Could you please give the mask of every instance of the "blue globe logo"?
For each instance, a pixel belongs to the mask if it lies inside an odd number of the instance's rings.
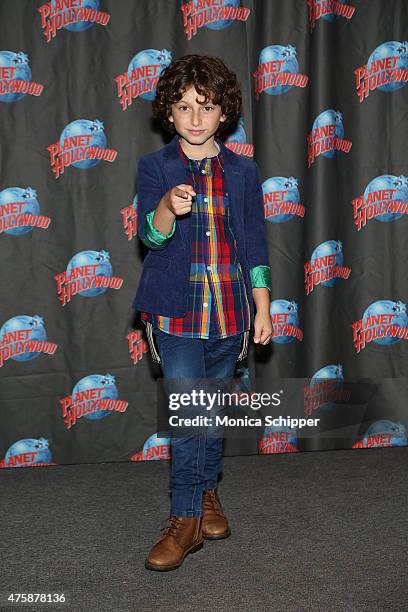
[[[247,139],[244,127],[244,121],[242,117],[243,116],[239,116],[237,123],[237,126],[233,133],[232,133],[226,138],[225,143],[229,142],[234,143],[232,142],[244,144],[247,142]]]
[[[331,125],[335,126],[335,136],[341,139],[344,138],[344,132],[342,112],[331,109],[328,109],[319,114],[316,118],[313,124],[312,129],[312,135],[315,130],[322,127]],[[321,153],[324,157],[331,158],[336,157],[337,153],[337,149],[334,148],[330,150]]]
[[[14,68],[13,75],[11,79],[2,79],[10,81],[14,80],[27,81],[31,81],[32,77],[32,73],[28,64],[29,60],[28,55],[23,52],[16,53],[9,51],[0,51],[0,68]],[[0,93],[0,102],[4,102],[8,103],[17,101],[23,98],[26,94],[22,92],[18,92],[14,93]]]
[[[329,12],[331,13],[327,13],[321,17],[323,19],[328,22],[333,22],[339,19],[340,17],[341,16],[333,12]],[[317,5],[322,4],[323,6],[327,4],[327,0],[316,0],[315,4]],[[338,0],[339,3],[344,4],[345,4],[347,0]]]
[[[296,302],[283,299],[272,300],[270,307],[270,312],[271,316],[278,314],[283,314],[287,315],[285,320],[285,324],[289,325],[293,325],[295,327],[299,327],[299,323],[298,308]],[[279,336],[272,336],[272,341],[279,344],[285,344],[290,343],[294,341],[294,336],[288,335],[281,335]]]
[[[38,216],[40,212],[40,208],[37,198],[37,194],[35,190],[29,187],[25,189],[17,187],[11,187],[5,189],[0,192],[0,207],[3,205],[19,203],[23,203],[19,214],[30,214]],[[18,226],[4,230],[4,233],[15,236],[20,236],[31,232],[34,226],[27,225],[25,226]],[[5,212],[2,216],[7,226],[7,218],[11,216]]]
[[[371,193],[384,190],[397,189],[393,196],[393,201],[408,202],[408,177],[401,175],[399,177],[392,175],[380,175],[372,180],[367,186],[364,192],[364,200],[366,201]],[[391,222],[399,219],[405,214],[402,212],[400,213],[394,213],[378,214],[373,216],[374,219],[381,222]]]
[[[401,423],[392,421],[388,419],[383,419],[377,421],[370,425],[365,434],[363,439],[366,444],[369,442],[369,437],[373,436],[377,436],[380,434],[389,434],[391,437],[391,446],[406,446],[408,442],[407,443],[406,427]],[[374,445],[370,440],[370,447],[375,447],[382,446],[380,442],[374,442]]]
[[[172,53],[166,49],[162,49],[161,51],[154,49],[146,49],[137,53],[131,60],[128,67],[128,74],[129,82],[132,82],[132,77],[133,71],[137,71],[139,68],[143,68],[147,66],[158,66],[157,74],[155,76],[160,77],[165,68],[172,62]],[[141,93],[139,97],[146,100],[155,100],[156,91],[154,87],[151,91]]]
[[[278,434],[282,433],[286,434],[285,439],[285,443],[289,445],[293,450],[297,449],[298,443],[297,437],[295,429],[288,427],[286,427],[269,425],[265,426],[262,439],[259,445],[259,454],[267,454],[267,448],[273,448],[279,439],[279,436],[274,440],[274,434]],[[268,438],[272,438],[269,441]]]
[[[284,46],[280,45],[272,45],[264,48],[261,52],[259,58],[259,66],[269,62],[278,61],[276,60],[283,61],[280,70],[281,73],[288,73],[295,74],[299,73],[299,66],[296,57],[296,48],[291,45]],[[292,89],[293,85],[278,85],[263,89],[268,95],[280,95]]]
[[[31,316],[27,315],[19,315],[12,318],[5,322],[0,329],[0,346],[4,341],[4,336],[7,334],[23,330],[30,333],[26,333],[26,340],[33,341],[47,341],[47,336],[44,325],[44,319],[38,315]],[[12,359],[19,362],[25,362],[30,361],[38,357],[41,353],[37,351],[26,351],[26,352],[9,357]]]
[[[142,454],[144,460],[158,460],[164,457],[159,453],[155,453],[154,449],[159,447],[166,446],[170,447],[171,442],[169,437],[158,437],[158,433],[154,433],[147,439],[143,447]]]
[[[403,328],[408,327],[408,320],[406,304],[405,304],[400,301],[396,302],[391,300],[380,300],[371,304],[365,311],[363,315],[363,323],[366,329],[367,322],[367,318],[385,314],[392,314],[393,316],[391,321],[391,325]],[[390,336],[386,336],[384,337],[376,338],[371,341],[381,345],[392,345],[401,341],[401,338]]]
[[[81,21],[79,18],[78,21],[73,23],[68,24],[63,26],[63,28],[70,31],[77,32],[83,31],[88,29],[94,25],[94,21]],[[62,13],[65,19],[69,20],[71,9],[65,7],[61,10],[57,10],[60,4],[60,0],[51,0],[51,5],[54,12]],[[99,10],[100,6],[99,0],[81,0],[80,4],[81,8],[86,9],[92,9]]]
[[[298,188],[298,180],[294,177],[288,177],[276,176],[268,179],[263,182],[262,187],[264,195],[275,192],[286,192],[283,197],[282,203],[300,203],[300,196]],[[269,222],[276,223],[284,223],[292,220],[295,216],[294,214],[286,213],[280,213],[282,214],[270,215],[266,214],[266,218]],[[265,210],[266,212],[269,204],[265,203]]]
[[[311,258],[311,265],[313,270],[315,261],[321,258],[333,255],[335,257],[333,266],[340,266],[343,264],[343,260],[342,245],[341,241],[329,240],[317,246],[313,252]],[[333,287],[338,282],[339,278],[333,276],[332,278],[321,282],[322,285],[329,287]],[[327,265],[322,265],[317,269],[321,270],[323,275],[329,274],[332,266]]]
[[[98,399],[111,399],[116,400],[118,397],[118,393],[114,376],[110,374],[103,375],[93,374],[85,377],[79,380],[74,387],[72,393],[72,402],[82,401],[81,395],[78,399],[77,397],[79,393],[94,389],[102,389]],[[89,405],[91,412],[84,411],[83,417],[89,420],[101,420],[113,413],[110,409],[105,410],[102,409],[94,410],[91,404]],[[87,406],[91,401],[92,403],[96,400],[85,400],[84,401]]]
[[[67,276],[70,276],[71,271],[82,266],[92,265],[97,266],[95,269],[95,276],[112,277],[112,267],[110,263],[110,256],[108,252],[104,251],[85,250],[78,253],[72,257],[67,266]],[[79,294],[84,297],[92,297],[103,294],[107,291],[107,287],[96,287],[94,288],[89,288],[78,291]]]
[[[204,28],[205,27],[212,30],[219,30],[224,29],[232,24],[235,21],[232,19],[225,19],[223,20],[219,20],[207,23],[204,24]],[[232,7],[236,7],[240,6],[240,0],[224,0],[220,4],[225,7],[229,6]],[[195,10],[197,10],[197,5],[200,5],[200,0],[195,0],[193,5]],[[204,10],[198,12],[205,12],[206,10],[205,8]],[[207,9],[207,14],[210,16],[210,14]]]
[[[342,364],[333,365],[328,365],[321,368],[312,376],[309,387],[311,395],[315,394],[319,395],[319,385],[322,393],[331,395],[335,390],[343,388],[344,380]],[[334,406],[334,402],[330,401],[325,403],[320,403],[318,407],[322,410],[331,410]],[[324,384],[326,381],[330,381],[329,385]]]
[[[12,444],[7,451],[5,455],[5,461],[6,465],[10,463],[11,458],[29,453],[33,453],[35,455],[33,461],[22,463],[16,462],[14,467],[22,467],[39,464],[50,463],[52,458],[48,440],[44,438],[34,439],[26,438],[28,439],[22,439]]]
[[[61,149],[63,149],[65,140],[72,137],[79,136],[90,135],[88,147],[93,147],[106,148],[107,141],[104,131],[104,126],[102,122],[98,120],[91,121],[84,119],[80,119],[69,123],[64,129],[60,137],[60,143]],[[86,151],[85,155],[85,159],[72,163],[72,166],[82,169],[87,169],[96,166],[101,163],[102,159],[89,159],[89,151]],[[74,147],[72,147],[72,152],[80,151],[82,147]]]
[[[401,42],[395,41],[390,41],[382,44],[373,51],[370,56],[367,63],[367,70],[369,74],[373,63],[377,61],[392,57],[399,57],[396,63],[395,70],[408,70],[408,41]],[[406,85],[406,81],[392,81],[390,83],[378,86],[377,89],[384,92],[392,92],[400,89]]]

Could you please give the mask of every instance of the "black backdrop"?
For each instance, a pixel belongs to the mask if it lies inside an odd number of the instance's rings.
[[[238,154],[255,158],[261,170],[273,284],[271,312],[274,325],[273,343],[260,353],[252,344],[247,361],[237,371],[236,390],[283,390],[280,415],[320,417],[319,426],[290,430],[284,427],[260,428],[226,439],[225,454],[268,453],[318,449],[402,445],[407,444],[407,229],[408,167],[407,156],[408,4],[403,0],[364,0],[351,3],[302,0],[223,0],[184,2],[173,0],[88,0],[64,1],[2,0],[0,7],[0,136],[1,140],[0,235],[1,272],[0,335],[1,414],[0,455],[2,467],[169,458],[168,440],[157,437],[158,372],[151,362],[146,341],[131,306],[145,253],[135,234],[137,209],[136,165],[139,157],[163,146],[170,139],[152,119],[151,105],[158,76],[171,59],[189,53],[218,55],[236,72],[242,84],[243,104],[241,122],[225,143]]]

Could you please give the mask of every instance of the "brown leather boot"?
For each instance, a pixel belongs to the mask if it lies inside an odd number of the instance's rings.
[[[212,540],[223,539],[229,537],[231,533],[226,516],[223,511],[216,489],[212,489],[203,492],[203,509],[202,532],[204,539],[208,539]]]
[[[145,562],[145,568],[160,571],[168,571],[173,570],[181,566],[186,556],[202,548],[203,544],[203,539],[201,525],[202,521],[202,517],[183,517],[171,516],[167,518],[165,527],[160,531],[164,532],[153,546]]]

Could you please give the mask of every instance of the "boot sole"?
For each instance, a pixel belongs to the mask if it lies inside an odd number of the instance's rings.
[[[217,540],[224,539],[228,538],[231,534],[231,530],[229,529],[225,534],[217,535],[216,536],[212,535],[210,536],[209,534],[208,536],[203,534],[203,538],[206,540]]]
[[[150,570],[157,571],[170,571],[179,568],[183,563],[187,555],[196,552],[202,548],[204,543],[203,540],[197,544],[186,550],[181,560],[178,564],[170,566],[161,566],[155,565],[145,561],[145,567]]]

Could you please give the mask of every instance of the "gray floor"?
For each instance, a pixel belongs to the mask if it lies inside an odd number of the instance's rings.
[[[5,469],[1,471],[1,499],[2,551],[0,565],[1,610],[148,611],[317,611],[331,612],[408,610],[407,546],[408,448],[330,451],[267,456],[224,457],[224,477],[219,486],[220,496],[231,525],[232,535],[228,540],[207,542],[200,551],[187,557],[182,567],[175,571],[163,573],[149,571],[144,568],[144,559],[164,523],[169,508],[168,485],[168,462],[114,463],[36,468]],[[69,604],[42,606],[7,606],[4,597],[9,592],[64,592]]]

